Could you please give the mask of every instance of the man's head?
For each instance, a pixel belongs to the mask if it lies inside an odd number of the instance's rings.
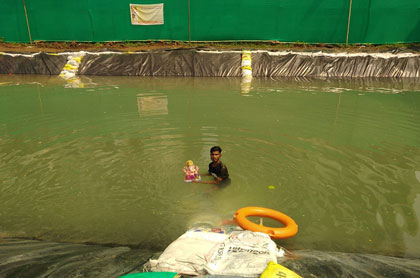
[[[213,162],[216,163],[218,162],[221,156],[222,149],[218,146],[213,146],[210,150],[210,157]]]

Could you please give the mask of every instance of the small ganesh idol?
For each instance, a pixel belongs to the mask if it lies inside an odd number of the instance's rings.
[[[188,160],[187,162],[186,160],[186,165],[183,169],[185,176],[184,181],[187,182],[200,181],[201,179],[201,178],[198,172],[199,168],[198,166],[194,165],[193,161],[192,160]]]

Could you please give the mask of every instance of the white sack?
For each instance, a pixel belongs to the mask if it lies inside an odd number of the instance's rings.
[[[215,232],[211,232],[211,229],[204,229],[196,228],[188,231],[173,242],[168,246],[157,260],[150,260],[151,270],[155,272],[176,272],[180,274],[193,275],[201,275],[206,274],[204,267],[206,262],[205,257],[214,247],[228,238],[228,235],[222,231],[221,233]]]
[[[267,266],[267,263],[271,261],[277,263],[277,256],[282,256],[282,252],[279,252],[275,243],[267,234],[257,232],[245,231],[236,232],[235,230],[224,242],[217,245],[207,257],[207,262],[205,269],[210,275],[229,275],[249,277],[256,277],[260,275]]]

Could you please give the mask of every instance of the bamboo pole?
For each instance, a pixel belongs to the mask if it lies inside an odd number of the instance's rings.
[[[350,26],[351,16],[352,0],[350,0],[349,6],[349,10],[348,21],[347,27],[346,42],[346,47],[348,47],[349,30]]]
[[[38,97],[40,105],[40,111],[42,115],[43,113],[43,105],[41,96],[39,87],[39,83],[36,84],[37,86]]]
[[[33,42],[32,41],[30,29],[30,25],[29,24],[27,12],[25,0],[23,0],[24,11],[25,13],[26,20],[27,26],[29,37],[29,38],[31,45]]]

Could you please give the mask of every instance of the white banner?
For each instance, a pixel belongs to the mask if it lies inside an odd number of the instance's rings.
[[[163,9],[163,3],[159,4],[142,5],[136,4],[130,4],[131,23],[134,25],[160,25],[164,24]]]

